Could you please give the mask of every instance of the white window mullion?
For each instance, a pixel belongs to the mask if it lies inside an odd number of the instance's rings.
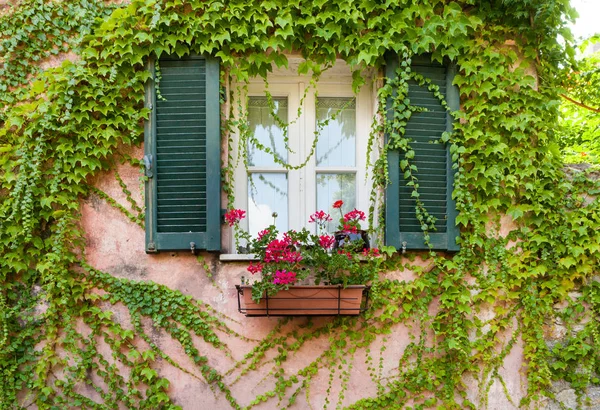
[[[317,203],[315,190],[316,182],[315,168],[316,160],[314,153],[307,163],[303,171],[305,184],[304,191],[304,211],[301,215],[303,224],[310,230],[314,230],[314,224],[309,225],[307,221],[312,214],[317,211],[316,206]],[[315,125],[316,121],[315,112],[315,95],[313,90],[310,90],[304,100],[305,123],[304,144],[304,149],[306,154],[304,158],[310,153],[315,136]]]
[[[292,123],[288,127],[289,146],[292,152],[288,152],[289,158],[289,164],[295,166],[299,164],[301,156],[300,153],[302,149],[301,143],[302,127],[304,121],[303,114],[297,119],[300,100],[299,97],[298,87],[291,86],[290,84],[277,84],[276,88],[283,87],[289,91],[289,112],[288,117]],[[301,185],[301,172],[304,170],[290,170],[288,173],[288,181],[289,185],[288,196],[288,211],[289,219],[288,223],[289,229],[299,230],[303,225],[298,217],[300,210],[299,206],[302,199],[302,195],[299,189]]]
[[[368,82],[361,89],[356,97],[357,127],[357,134],[356,145],[357,159],[356,168],[357,172],[356,176],[357,186],[357,208],[367,213],[369,209],[369,202],[372,185],[372,181],[371,174],[366,181],[367,171],[367,160],[366,156],[371,124],[373,116],[373,107],[371,90],[371,86]],[[367,223],[365,222],[362,228],[368,228]]]
[[[300,105],[302,96],[304,92],[305,83],[301,81],[297,83],[298,105],[301,111],[301,116],[298,120],[298,129],[299,133],[298,140],[298,158],[295,164],[296,165],[303,161],[306,156],[306,137],[306,116],[307,112],[306,108],[306,104]],[[307,191],[306,168],[302,168],[296,171],[298,174],[298,189],[299,199],[297,202],[297,210],[290,210],[292,215],[293,214],[297,215],[296,219],[298,224],[296,230],[301,229],[304,225],[305,221],[304,216],[306,212],[306,200],[304,200]]]

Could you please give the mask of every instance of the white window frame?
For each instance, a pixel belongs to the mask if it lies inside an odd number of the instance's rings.
[[[235,208],[248,210],[248,173],[286,172],[288,176],[288,229],[300,230],[304,227],[314,231],[314,224],[308,224],[309,216],[316,211],[316,178],[317,170],[321,173],[356,173],[356,208],[368,213],[372,185],[371,174],[367,175],[367,161],[366,154],[371,125],[375,109],[375,94],[372,81],[368,81],[355,95],[352,90],[352,78],[350,69],[342,60],[334,67],[323,74],[316,86],[318,97],[356,97],[356,158],[354,167],[316,167],[316,152],[302,169],[294,170],[285,170],[281,167],[248,167],[247,173],[243,161],[239,161],[234,173],[235,183]],[[295,165],[306,158],[312,146],[316,124],[315,95],[314,88],[309,89],[303,102],[301,116],[297,118],[300,100],[310,82],[310,77],[297,75],[296,64],[291,60],[289,71],[281,70],[268,77],[268,91],[274,97],[288,97],[288,122],[294,122],[289,127],[288,132],[290,149],[295,152],[288,152],[288,163]],[[240,95],[243,100],[241,106],[245,110],[248,97],[257,96],[265,96],[265,82],[259,78],[248,83],[247,95]],[[248,232],[248,217],[241,222],[240,227]],[[238,138],[234,134],[234,147],[238,147]],[[340,215],[333,214],[333,218],[336,222]],[[367,229],[367,220],[361,225]],[[345,213],[352,210],[344,208]],[[234,107],[240,106],[235,101]],[[234,84],[234,90],[239,86]]]

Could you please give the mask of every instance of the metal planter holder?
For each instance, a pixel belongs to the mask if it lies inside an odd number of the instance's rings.
[[[344,288],[342,285],[305,286],[292,286],[287,290],[283,290],[271,296],[265,294],[258,304],[252,298],[252,285],[236,285],[239,312],[249,317],[278,316],[325,316],[358,315],[368,309],[370,285],[351,285]]]

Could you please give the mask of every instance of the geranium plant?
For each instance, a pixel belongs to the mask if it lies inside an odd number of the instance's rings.
[[[259,232],[256,238],[251,238],[248,233],[236,228],[241,218],[231,218],[236,229],[236,234],[248,242],[247,250],[256,255],[257,261],[251,262],[247,269],[251,274],[248,284],[252,284],[253,299],[258,302],[265,292],[272,296],[282,289],[287,289],[292,285],[308,284],[351,285],[367,284],[375,278],[381,261],[379,249],[366,247],[360,236],[355,240],[337,241],[335,236],[326,232],[326,225],[333,218],[321,209],[310,216],[309,222],[316,224],[316,234],[305,228],[299,231],[290,230],[280,234],[274,224]],[[339,231],[353,233],[360,229],[359,221],[364,219],[364,213],[356,209],[341,217]],[[231,215],[240,216],[244,212],[239,210],[230,210]]]
[[[352,243],[354,247],[362,244],[362,250],[366,249],[370,247],[368,236],[366,231],[361,229],[360,221],[366,220],[365,215],[362,211],[355,209],[344,214],[342,210],[343,204],[344,204],[342,200],[334,201],[333,208],[339,209],[341,218],[339,220],[338,230],[335,233],[335,239],[338,246],[345,246]]]

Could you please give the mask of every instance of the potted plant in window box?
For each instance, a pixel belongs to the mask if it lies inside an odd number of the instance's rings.
[[[354,243],[355,248],[362,244],[362,250],[370,248],[368,233],[360,227],[360,221],[365,221],[365,213],[356,209],[345,214],[342,213],[343,200],[334,201],[333,208],[339,209],[341,217],[339,221],[338,231],[336,231],[334,235],[335,239],[334,249],[343,247],[350,243]]]
[[[251,274],[249,280],[242,279],[242,285],[237,285],[239,311],[249,316],[346,315],[357,315],[367,307],[369,284],[376,277],[381,259],[378,249],[370,248],[361,237],[350,240],[338,241],[335,236],[325,232],[325,225],[332,220],[331,216],[323,211],[319,211],[311,215],[309,222],[317,224],[316,235],[305,228],[300,231],[290,231],[279,233],[273,224],[257,234],[257,238],[250,238],[247,233],[240,233],[248,242],[247,248],[255,254],[257,261],[251,262],[247,269]],[[238,210],[231,210],[226,217],[231,226],[237,226],[241,218],[232,218],[228,215],[244,215]],[[353,227],[360,227],[359,219],[355,218]],[[354,209],[354,215],[365,215]],[[338,232],[345,232],[342,224]]]

